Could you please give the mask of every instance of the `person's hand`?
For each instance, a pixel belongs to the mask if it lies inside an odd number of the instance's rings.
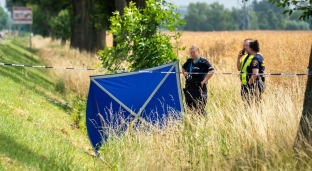
[[[242,51],[243,51],[242,49],[240,52],[239,50],[238,57],[239,58],[241,58],[243,55]]]
[[[201,88],[204,88],[204,86],[206,82],[204,81],[202,81],[201,84]]]
[[[253,85],[254,81],[250,79],[248,82],[249,85]]]
[[[184,77],[187,78],[187,72],[183,72]]]

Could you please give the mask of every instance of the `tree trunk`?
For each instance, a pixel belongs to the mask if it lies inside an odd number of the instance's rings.
[[[115,0],[115,7],[118,12],[119,10],[120,15],[122,16],[124,12],[124,9],[127,5],[128,4],[126,0]]]
[[[93,10],[93,0],[72,0],[73,14],[73,16],[71,28],[72,33],[71,36],[71,42],[70,46],[73,48],[77,48],[81,51],[94,52],[105,47],[105,43],[106,31],[103,29],[96,29],[94,25],[91,20],[91,14]]]
[[[295,141],[294,146],[295,150],[304,152],[310,156],[312,156],[312,74],[312,47],[311,45],[311,50],[309,64],[308,69],[309,67],[309,72],[306,88],[302,115],[300,120],[300,124]]]

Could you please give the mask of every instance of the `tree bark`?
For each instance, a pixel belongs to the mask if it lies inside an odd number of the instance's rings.
[[[309,67],[309,72],[306,88],[304,101],[302,114],[299,125],[300,124],[295,141],[294,145],[294,149],[297,151],[305,152],[307,155],[312,156],[312,74],[312,47],[311,45],[311,50],[309,64],[308,69]]]
[[[115,7],[118,12],[119,10],[120,15],[122,16],[124,12],[124,9],[127,5],[128,4],[126,0],[115,0]]]
[[[71,38],[71,42],[70,46],[73,48],[77,48],[81,51],[94,52],[105,47],[106,43],[105,41],[106,33],[105,35],[106,31],[105,29],[96,29],[93,22],[91,20],[91,15],[94,7],[93,0],[72,0],[73,14],[73,16],[71,28],[72,33]]]

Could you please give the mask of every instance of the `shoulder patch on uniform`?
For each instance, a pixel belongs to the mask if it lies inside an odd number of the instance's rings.
[[[257,60],[253,60],[252,63],[253,68],[254,67],[258,65],[258,61]]]

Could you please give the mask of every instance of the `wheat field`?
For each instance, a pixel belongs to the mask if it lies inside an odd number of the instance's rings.
[[[208,115],[202,118],[191,113],[186,113],[184,122],[164,129],[160,131],[150,132],[139,131],[134,133],[130,131],[124,137],[112,137],[109,142],[103,146],[101,159],[107,168],[102,169],[107,170],[229,170],[312,170],[312,160],[304,155],[296,155],[293,150],[293,144],[301,114],[306,81],[306,77],[278,77],[270,76],[266,78],[267,87],[263,96],[264,100],[260,107],[247,107],[242,103],[240,95],[240,83],[237,75],[222,75],[216,74],[209,82],[209,100],[206,108]],[[261,51],[266,61],[266,72],[301,73],[306,73],[312,42],[312,32],[306,31],[295,31],[291,32],[281,31],[247,31],[245,32],[184,32],[180,40],[172,43],[180,47],[188,47],[194,44],[200,46],[201,56],[207,58],[215,68],[217,72],[236,72],[236,65],[237,53],[241,49],[244,38],[259,39]],[[90,67],[97,66],[99,62],[94,55],[70,49],[68,46],[60,47],[58,41],[50,42],[52,40],[35,37],[33,41],[34,47],[39,49],[39,55],[47,64],[57,66]],[[86,97],[89,83],[89,76],[103,73],[98,71],[82,71],[50,70],[52,76],[63,80],[67,89],[79,93],[82,97]],[[188,54],[188,51],[178,51],[179,58],[184,62]],[[111,42],[112,38],[108,36],[106,41]]]

